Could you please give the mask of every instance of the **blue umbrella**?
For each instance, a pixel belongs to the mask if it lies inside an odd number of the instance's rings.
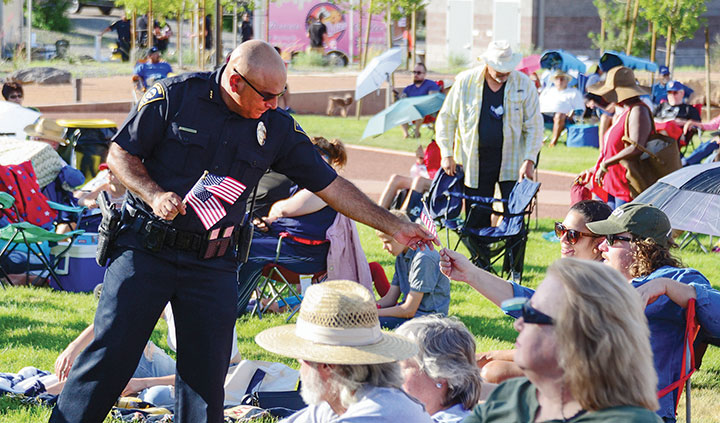
[[[634,70],[643,70],[651,72],[657,72],[659,68],[657,64],[649,60],[627,55],[615,51],[607,50],[602,56],[599,62],[600,68],[605,72],[617,66],[625,66]]]
[[[427,95],[403,98],[372,117],[369,121],[366,127],[361,139],[381,134],[393,127],[420,119],[427,115],[437,112],[442,106],[445,96],[440,93],[435,93]]]
[[[586,69],[586,65],[576,57],[570,53],[560,49],[556,50],[548,50],[544,52],[540,60],[541,67],[548,69],[560,69],[564,72],[568,72],[570,70],[575,70],[580,73],[585,73]]]
[[[720,236],[720,161],[712,163],[686,166],[660,179],[636,198],[634,202],[654,205],[662,210],[669,218],[673,228],[686,231],[716,236]]]

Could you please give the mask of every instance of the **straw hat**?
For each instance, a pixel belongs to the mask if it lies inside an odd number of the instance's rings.
[[[562,69],[557,69],[553,74],[553,78],[563,78],[567,80],[571,80],[572,78],[569,74],[565,73]]]
[[[68,140],[63,138],[64,128],[57,124],[55,120],[41,117],[33,124],[29,125],[24,128],[25,133],[29,136],[47,139],[57,142],[61,145],[65,146],[69,144]]]
[[[418,350],[415,343],[402,336],[382,331],[380,327],[375,299],[366,288],[355,282],[343,280],[336,280],[310,286],[307,290],[301,306],[296,324],[279,326],[265,330],[256,336],[255,340],[258,345],[271,352],[281,355],[303,360],[331,364],[346,364],[351,365],[389,363],[409,358],[417,354]]]
[[[499,72],[512,72],[522,59],[522,55],[518,53],[513,53],[509,42],[504,40],[499,40],[490,42],[487,49],[480,57],[489,66]]]
[[[649,94],[646,90],[637,85],[633,71],[630,68],[618,66],[611,69],[607,74],[606,80],[588,87],[588,91],[593,94],[601,96],[607,101],[611,103],[619,103],[632,97]]]

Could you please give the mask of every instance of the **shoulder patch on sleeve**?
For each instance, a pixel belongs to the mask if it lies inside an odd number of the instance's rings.
[[[166,96],[164,87],[161,84],[157,83],[148,89],[138,103],[137,107],[137,111],[139,111],[145,106],[150,103],[160,100],[165,100]]]
[[[306,132],[304,131],[296,120],[293,120],[294,129],[295,131],[304,135],[309,138]]]

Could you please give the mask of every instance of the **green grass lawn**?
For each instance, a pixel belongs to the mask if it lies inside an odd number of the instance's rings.
[[[349,144],[384,148],[414,153],[419,143],[425,146],[434,135],[433,131],[426,127],[421,128],[421,139],[404,139],[400,127],[393,128],[379,136],[360,140],[369,119],[367,116],[357,119],[353,116],[345,118],[316,115],[295,115],[296,119],[310,136],[321,135],[327,138],[338,138]],[[553,148],[543,146],[540,157],[540,169],[558,171],[577,174],[594,165],[598,157],[598,149],[590,147],[569,148],[564,145],[565,137],[563,136],[557,146]],[[546,135],[551,134],[547,130]]]
[[[43,369],[53,369],[54,360],[64,348],[93,319],[96,303],[91,294],[59,292],[47,289],[12,287],[0,292],[0,371],[15,372],[30,365]],[[463,283],[453,282],[450,313],[460,318],[476,336],[479,351],[512,347],[517,333],[512,329],[512,320],[499,311],[494,305]],[[720,349],[711,347],[705,356],[702,369],[693,375],[693,415],[696,422],[716,421],[720,413]],[[559,257],[559,244],[543,240],[542,234],[552,229],[552,219],[542,219],[538,229],[531,232],[526,255],[524,284],[533,287],[538,285],[550,263]],[[284,323],[284,316],[268,316],[262,320],[245,317],[238,320],[238,337],[239,349],[245,358],[277,361],[293,366],[298,366],[293,360],[268,353],[254,344],[253,337],[263,329]],[[43,407],[25,404],[16,399],[0,397],[0,423],[19,423],[45,421],[50,411]],[[686,265],[701,270],[713,283],[716,288],[720,288],[720,270],[716,254],[703,254],[692,245],[679,254]],[[382,250],[381,245],[371,228],[359,224],[362,243],[369,261],[380,261],[390,278],[394,268],[394,258]],[[153,333],[151,340],[167,350],[165,338],[167,328],[162,320]],[[701,237],[707,246],[708,237]],[[445,244],[445,236],[441,233],[441,240]],[[679,414],[683,422],[684,411]]]

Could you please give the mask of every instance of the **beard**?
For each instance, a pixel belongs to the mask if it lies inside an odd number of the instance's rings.
[[[303,376],[301,379],[302,383],[301,388],[301,396],[304,402],[309,405],[316,405],[322,403],[326,387],[323,386],[323,382],[317,370],[311,367]]]

